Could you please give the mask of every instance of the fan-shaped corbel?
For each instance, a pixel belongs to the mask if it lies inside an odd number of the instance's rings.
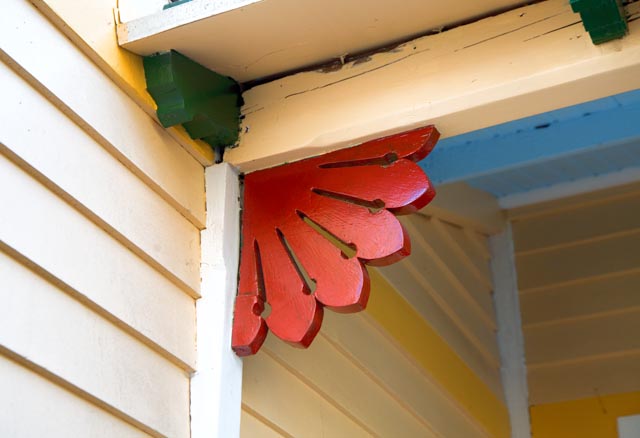
[[[308,347],[320,329],[324,308],[346,313],[364,310],[369,296],[369,279],[365,265],[382,266],[396,262],[410,253],[410,243],[406,232],[394,215],[406,214],[419,210],[432,200],[435,193],[427,177],[416,163],[431,151],[440,135],[435,128],[430,126],[376,140],[316,157],[250,173],[245,176],[239,290],[235,305],[232,340],[232,348],[240,356],[255,354],[263,343],[269,330],[283,340],[295,346]]]

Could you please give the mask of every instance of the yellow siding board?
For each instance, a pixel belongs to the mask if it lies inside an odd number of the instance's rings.
[[[464,229],[456,225],[448,223],[443,221],[439,221],[446,235],[455,242],[458,250],[458,254],[467,259],[473,266],[472,272],[477,276],[478,280],[484,282],[491,291],[492,287],[492,282],[490,265],[490,261],[486,256],[484,249],[484,244],[478,244],[476,240],[487,240],[486,237],[478,233],[475,238],[466,233]],[[494,318],[491,296],[492,295],[488,294],[489,300],[483,294],[482,299],[488,301],[491,305],[485,306]]]
[[[616,417],[631,415],[640,413],[640,392],[625,393],[578,400],[560,403],[532,406],[531,412],[532,438],[618,438]]]
[[[193,367],[195,360],[195,308],[193,299],[86,218],[13,164],[0,155],[0,187],[11,187],[11,190],[0,190],[0,204],[4,207],[0,218],[0,249],[13,253],[34,269],[89,306],[107,316],[175,362],[185,367]]]
[[[550,322],[561,319],[587,317],[590,315],[605,312],[617,311],[640,306],[640,270],[613,277],[600,278],[586,283],[580,283],[563,286],[522,294],[519,299],[521,301],[523,325]]]
[[[533,288],[550,286],[554,284],[575,280],[586,277],[633,269],[640,266],[640,231],[632,235],[618,236],[586,244],[581,244],[528,255],[521,255],[516,257],[519,287],[521,291]]]
[[[0,290],[0,298],[3,304],[0,308],[0,345],[17,356],[25,359],[97,400],[121,415],[157,435],[188,438],[190,434],[189,421],[189,379],[186,373],[102,317],[90,311],[83,305],[0,252],[0,267],[3,286]]]
[[[0,437],[30,437],[65,438],[74,437],[111,438],[147,438],[151,436],[77,396],[57,386],[35,373],[0,355],[0,386],[2,393],[0,400]]]
[[[517,242],[517,252],[521,252],[539,249],[607,235],[640,228],[640,193],[633,196],[614,200],[605,204],[588,204],[560,214],[542,216],[535,220],[517,221],[513,222],[513,232],[514,238]]]
[[[633,391],[640,391],[640,350],[619,354],[555,365],[530,368],[528,372],[530,404],[539,404],[590,397],[600,394],[604,394]]]
[[[528,349],[527,360],[530,365],[550,362],[572,360],[593,355],[599,355],[635,349],[640,349],[640,308],[629,312],[596,317],[564,323],[534,327],[524,329],[525,343]]]
[[[407,224],[407,228],[415,231],[412,235],[415,246],[421,246],[429,247],[432,262],[449,281],[460,296],[469,302],[466,307],[480,316],[490,328],[495,328],[491,294],[492,288],[491,284],[486,278],[481,281],[475,276],[472,269],[464,263],[460,253],[454,246],[454,242],[445,235],[442,228],[437,225],[441,222],[436,218],[429,219],[423,216],[416,215],[403,218],[403,224]],[[495,351],[495,336],[491,335],[490,337],[492,346],[491,350]]]
[[[270,336],[263,348],[271,356],[275,358],[293,374],[299,377],[334,405],[341,407],[364,428],[371,430],[374,435],[386,437],[401,436],[405,437],[434,436],[430,430],[422,424],[365,373],[356,367],[351,360],[333,347],[324,337],[317,337],[308,350],[292,350],[290,346]]]
[[[243,402],[248,408],[266,418],[280,429],[297,438],[318,438],[322,437],[347,438],[370,437],[371,435],[310,387],[295,377],[286,369],[264,352],[259,352],[256,356],[245,358],[243,366]]]
[[[200,246],[199,230],[104,149],[47,100],[0,62],[0,89],[5,103],[0,109],[0,117],[3,121],[4,128],[0,138],[0,152],[8,155],[28,172],[75,207],[178,285],[196,296],[199,289],[200,277],[199,268]],[[69,157],[82,157],[80,162],[72,161]],[[166,235],[181,236],[176,239],[167,239]]]
[[[243,407],[241,414],[241,421],[240,438],[289,438],[290,436],[279,433],[248,411]]]
[[[372,272],[372,290],[367,312],[373,319],[387,330],[392,338],[400,345],[426,370],[475,418],[487,429],[492,436],[501,437],[509,437],[509,421],[506,407],[489,388],[456,354],[447,344],[419,315],[407,302],[403,300],[377,272]]]
[[[467,438],[485,436],[485,433],[473,417],[466,413],[433,376],[417,363],[402,346],[398,345],[382,326],[366,315],[343,315],[327,311],[321,335],[347,356],[400,403],[417,416],[440,436],[463,437]]]

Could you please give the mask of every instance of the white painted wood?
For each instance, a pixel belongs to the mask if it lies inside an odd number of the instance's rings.
[[[37,374],[0,355],[0,387],[2,391],[0,398],[0,436],[15,438],[39,438],[43,437],[54,438],[84,437],[101,438],[148,438],[150,435],[97,407]]]
[[[172,139],[166,131],[140,108],[97,67],[93,64],[62,34],[27,1],[11,0],[4,5],[5,13],[0,16],[0,57],[15,68],[30,82],[110,153],[124,164],[171,205],[200,228],[204,226],[204,182],[201,165]]]
[[[198,294],[200,278],[199,270],[200,250],[198,229],[121,163],[115,159],[82,130],[0,61],[0,92],[5,103],[0,109],[0,119],[4,122],[0,136],[0,152],[20,161],[20,166],[75,207],[174,282],[194,295]]]
[[[631,415],[633,416],[618,417],[617,421],[618,433],[619,438],[636,438],[640,437],[640,415]]]
[[[640,88],[640,20],[630,21],[629,34],[623,39],[597,46],[592,45],[578,17],[565,0],[548,0],[408,43],[391,52],[373,55],[369,61],[348,63],[338,71],[328,73],[312,72],[294,75],[253,88],[244,93],[245,104],[240,146],[225,154],[228,161],[246,171],[299,159],[426,124],[435,124],[445,137],[452,136],[536,114]],[[637,2],[628,6],[630,14],[640,9]]]
[[[2,210],[0,217],[0,249],[7,251],[70,294],[105,316],[182,367],[189,369],[195,367],[195,311],[193,299],[98,227],[0,154],[0,203]]]
[[[494,296],[498,329],[497,335],[501,361],[501,371],[506,403],[510,414],[512,438],[531,438],[529,411],[529,402],[523,333],[521,328],[520,307],[518,297],[518,286],[510,224],[499,234],[490,237],[490,243],[492,254],[492,267],[494,286]]]
[[[393,3],[362,0],[309,0],[302,3],[295,0],[271,0],[267,1],[245,0],[192,0],[185,4],[118,26],[119,44],[133,52],[145,55],[173,48],[187,54],[209,68],[242,81],[264,77],[398,42],[454,23],[465,22],[479,16],[487,15],[525,3],[520,0],[485,0],[481,2],[464,2],[453,9],[448,2],[441,0],[400,0]]]
[[[635,182],[640,180],[640,167],[631,167],[624,170],[563,183],[557,184],[551,186],[520,193],[505,196],[498,199],[499,205],[505,209],[515,208],[531,204],[548,201],[581,194]]]
[[[82,392],[83,397],[102,404],[116,415],[143,428],[146,433],[179,438],[189,438],[189,379],[186,373],[103,317],[91,311],[85,306],[4,254],[0,253],[0,264],[2,283],[0,298],[3,304],[0,308],[0,346],[43,372],[53,375],[69,386]],[[2,399],[7,396],[3,390]]]
[[[164,5],[169,4],[169,0],[119,0],[117,4],[117,9],[118,17],[120,22],[126,22],[156,13],[162,11]]]
[[[470,186],[464,182],[457,182],[436,187],[436,196],[420,213],[430,216],[435,216],[445,221],[473,229],[484,234],[494,234],[502,230],[505,224],[504,213],[493,195]]]
[[[202,298],[197,301],[197,370],[191,380],[191,420],[192,438],[224,437],[229,438],[238,437],[240,433],[240,421],[242,389],[242,362],[231,349],[231,333],[234,303],[237,290],[237,278],[240,242],[240,191],[238,175],[229,164],[220,164],[207,168],[206,175],[207,201],[207,227],[202,232],[202,260],[201,265],[202,287]]]

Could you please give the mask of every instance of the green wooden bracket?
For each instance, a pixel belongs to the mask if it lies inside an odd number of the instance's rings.
[[[162,126],[169,127],[182,124],[192,139],[200,139],[211,145],[216,154],[216,162],[220,162],[225,147],[233,147],[238,140],[242,99],[238,83],[230,78],[211,71],[176,51],[171,51],[148,56],[143,59],[147,89],[157,104],[157,115]]]
[[[574,12],[580,13],[585,29],[589,34],[594,44],[600,44],[615,39],[622,38],[627,32],[627,21],[621,0],[570,0],[571,7]]]

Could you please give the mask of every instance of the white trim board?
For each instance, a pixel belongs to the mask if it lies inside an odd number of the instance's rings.
[[[524,340],[521,321],[517,277],[511,227],[509,223],[504,231],[489,238],[492,258],[491,267],[494,284],[494,300],[496,311],[498,344],[501,358],[501,374],[506,402],[510,417],[512,438],[531,438],[527,373],[525,359]]]
[[[436,124],[444,138],[640,88],[640,19],[629,22],[630,33],[625,38],[596,46],[592,45],[579,19],[565,0],[548,0],[434,35],[420,38],[390,51],[373,55],[366,60],[354,61],[333,72],[313,71],[290,76],[252,88],[244,93],[243,120],[239,146],[226,152],[226,160],[246,172],[300,159],[428,124]],[[627,6],[628,13],[639,14],[640,1]]]
[[[238,175],[230,165],[224,163],[206,168],[206,202],[207,208],[206,229],[201,232],[202,255],[201,264],[201,299],[196,302],[197,322],[197,370],[191,379],[191,438],[207,438],[216,437],[239,438],[240,427],[242,380],[242,360],[231,350],[231,336],[234,304],[237,288],[237,277],[239,258],[240,230],[240,188]]]

